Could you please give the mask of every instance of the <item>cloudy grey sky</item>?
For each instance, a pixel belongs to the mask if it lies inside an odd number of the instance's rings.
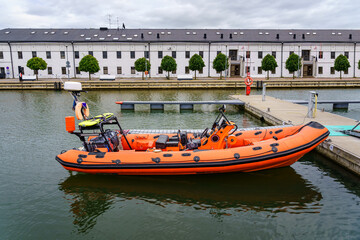
[[[121,26],[124,21],[126,28],[304,28],[327,29],[331,28],[348,29],[359,29],[360,23],[360,0],[302,0],[298,1],[290,0],[170,0],[51,0],[0,0],[1,11],[0,20],[0,29],[7,28],[97,28],[101,26],[109,27],[108,14],[110,14],[113,28],[117,27],[117,18]]]

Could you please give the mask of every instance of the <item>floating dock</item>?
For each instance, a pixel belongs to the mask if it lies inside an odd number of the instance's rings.
[[[135,110],[135,105],[143,104],[144,105],[150,105],[150,109],[153,110],[164,110],[164,105],[178,105],[180,106],[180,110],[193,110],[195,104],[196,105],[204,104],[209,105],[224,105],[222,104],[229,105],[244,105],[244,102],[243,102],[239,100],[219,100],[217,101],[117,101],[116,104],[120,104],[122,110]]]
[[[308,118],[308,108],[304,106],[287,101],[278,99],[272,97],[266,96],[265,101],[262,101],[262,95],[255,95],[249,96],[239,95],[235,95],[231,98],[245,102],[244,107],[246,111],[272,125],[287,124],[291,124],[295,125],[304,124],[311,121],[316,121],[327,127],[331,130],[331,133],[327,140],[318,146],[317,150],[343,167],[360,176],[360,138],[353,137],[341,134],[337,129],[350,129],[357,124],[356,120],[348,118],[327,112],[323,112],[318,109],[317,110],[315,118]]]

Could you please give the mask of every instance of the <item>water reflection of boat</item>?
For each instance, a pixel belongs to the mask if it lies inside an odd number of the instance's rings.
[[[226,174],[206,176],[202,175],[197,175],[185,177],[175,176],[123,176],[79,174],[70,176],[60,184],[60,189],[66,194],[66,198],[71,202],[70,207],[75,219],[74,223],[80,232],[85,232],[96,224],[96,218],[106,211],[118,200],[129,200],[133,199],[142,200],[152,204],[165,206],[169,204],[177,204],[194,207],[198,209],[232,209],[229,211],[245,211],[250,210],[261,211],[299,213],[304,212],[319,212],[319,202],[323,197],[318,191],[291,168],[287,167],[273,170],[243,174]]]

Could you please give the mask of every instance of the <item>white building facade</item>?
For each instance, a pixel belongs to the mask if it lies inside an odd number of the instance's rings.
[[[33,71],[26,67],[27,61],[34,56],[41,57],[46,61],[48,66],[46,70],[39,71],[39,78],[67,78],[66,61],[70,63],[69,74],[70,78],[88,78],[88,73],[78,71],[79,62],[83,56],[90,54],[99,60],[100,71],[95,76],[107,74],[114,75],[118,78],[126,78],[141,77],[141,73],[135,71],[134,62],[139,58],[144,57],[148,58],[151,64],[150,77],[165,77],[166,73],[160,69],[161,59],[167,55],[174,57],[177,63],[177,70],[171,75],[186,74],[195,74],[187,68],[192,54],[198,54],[203,57],[205,64],[204,70],[196,75],[200,77],[216,77],[220,76],[212,67],[212,62],[220,51],[229,57],[230,66],[227,72],[227,77],[245,77],[248,70],[252,77],[265,77],[266,73],[261,68],[261,61],[268,54],[273,55],[278,63],[276,70],[270,73],[270,77],[293,77],[285,67],[285,62],[291,53],[295,53],[302,57],[301,63],[302,68],[294,75],[304,77],[331,78],[338,78],[341,73],[334,71],[334,62],[337,56],[342,54],[348,57],[351,67],[342,75],[349,78],[360,77],[360,71],[357,66],[360,59],[360,49],[357,43],[360,38],[360,31],[356,30],[284,30],[194,29],[113,29],[101,28],[99,29],[6,29],[0,30],[0,77],[15,78],[19,75],[19,67],[24,67],[24,75],[34,75]]]

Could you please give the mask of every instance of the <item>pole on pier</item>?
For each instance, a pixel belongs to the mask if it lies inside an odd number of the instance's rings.
[[[262,101],[265,101],[266,93],[266,85],[268,84],[264,83],[263,85],[262,92]]]

